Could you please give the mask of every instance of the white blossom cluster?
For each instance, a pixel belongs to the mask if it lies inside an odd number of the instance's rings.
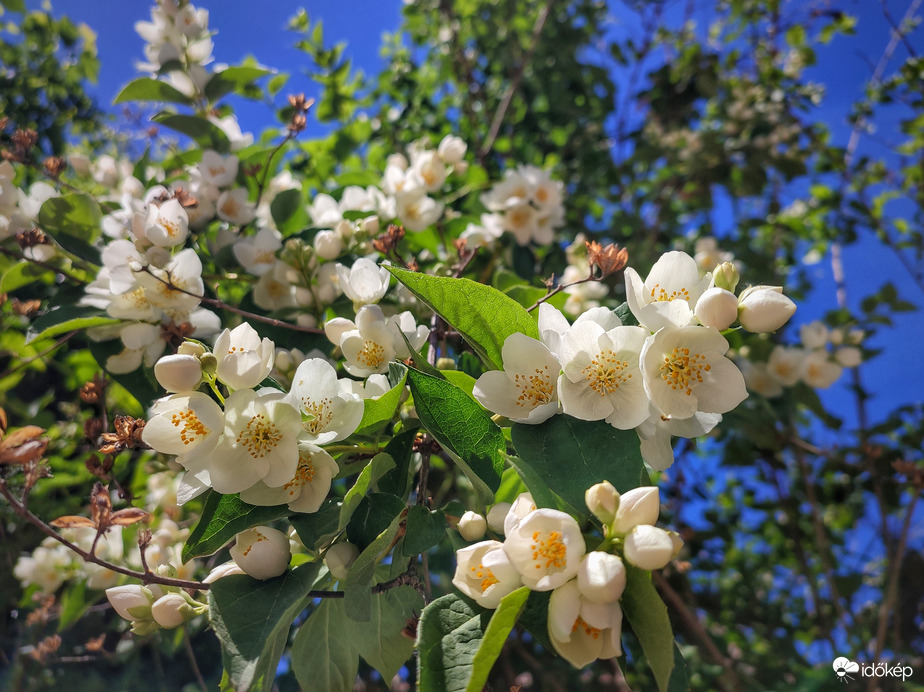
[[[744,377],[726,354],[730,346],[720,332],[737,321],[751,331],[774,331],[788,320],[796,306],[775,287],[752,287],[736,297],[732,291],[715,285],[720,276],[701,276],[694,259],[681,251],[663,254],[644,281],[631,267],[625,270],[628,305],[639,326],[623,325],[615,313],[605,308],[589,308],[571,324],[558,310],[544,302],[539,308],[540,341],[518,333],[507,338],[502,350],[504,370],[485,373],[477,381],[473,394],[486,408],[521,423],[538,424],[560,412],[585,420],[605,420],[617,429],[638,431],[643,459],[659,471],[673,464],[671,436],[694,437],[708,432],[747,396]]]
[[[459,529],[464,539],[479,541],[457,551],[457,565],[452,582],[459,590],[485,608],[496,609],[505,595],[524,585],[535,591],[551,591],[548,616],[548,633],[555,650],[578,669],[599,658],[609,658],[621,655],[622,610],[619,603],[627,582],[625,562],[645,570],[660,569],[678,554],[682,545],[679,536],[654,526],[660,512],[658,488],[652,487],[637,488],[621,495],[606,481],[587,489],[585,498],[588,508],[604,525],[606,538],[599,549],[588,552],[578,523],[572,516],[559,510],[538,508],[529,493],[522,494],[511,504],[501,503],[492,508],[487,519],[468,511],[459,522]],[[481,540],[487,525],[504,540]]]
[[[31,229],[35,225],[42,204],[49,199],[59,196],[59,192],[51,185],[42,181],[34,182],[27,192],[18,188],[14,181],[16,173],[12,164],[5,160],[0,163],[0,242],[15,236],[18,232]],[[55,246],[51,244],[39,244],[23,249],[24,256],[35,261],[45,262],[52,258],[55,252]]]
[[[208,27],[208,10],[199,9],[185,0],[159,0],[151,10],[151,22],[136,22],[135,30],[146,42],[144,50],[146,61],[138,63],[136,67],[139,71],[154,73],[166,72],[169,83],[181,92],[191,97],[203,91],[210,75],[205,66],[212,62],[213,43]]]

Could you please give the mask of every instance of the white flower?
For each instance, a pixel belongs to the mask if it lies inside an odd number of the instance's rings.
[[[226,329],[216,339],[214,353],[218,361],[216,373],[217,378],[235,390],[257,387],[269,374],[272,369],[275,352],[273,342],[264,336],[263,340],[249,323],[243,322],[232,330]]]
[[[802,363],[808,354],[804,349],[778,345],[772,350],[767,363],[767,372],[780,384],[787,386],[792,386],[799,380]]]
[[[675,546],[673,538],[667,531],[647,524],[641,524],[636,526],[626,535],[624,543],[624,557],[631,564],[646,570],[662,569],[673,557],[675,553]]]
[[[826,345],[829,337],[829,330],[821,321],[813,321],[800,327],[800,339],[804,347],[809,349],[822,348]]]
[[[753,286],[745,290],[739,297],[738,318],[741,325],[748,331],[762,333],[774,332],[785,324],[796,311],[796,306],[794,302],[782,293],[782,287],[764,286]]]
[[[442,160],[446,163],[452,165],[460,162],[463,158],[467,149],[466,143],[459,137],[452,135],[448,135],[443,138],[438,146],[437,152]]]
[[[286,401],[282,392],[259,396],[251,389],[242,389],[233,393],[225,400],[225,428],[222,442],[204,460],[195,460],[208,469],[211,485],[218,493],[227,494],[244,491],[261,481],[271,487],[283,486],[295,477],[299,459],[298,437],[302,430],[301,413]],[[193,469],[187,461],[187,468]]]
[[[297,292],[296,286],[290,280],[291,266],[277,259],[271,269],[262,274],[253,291],[254,302],[260,307],[270,311],[280,310],[297,306],[296,298]]]
[[[494,532],[504,534],[504,525],[505,519],[509,512],[512,505],[508,502],[500,502],[491,507],[487,514],[486,519],[488,527]]]
[[[365,305],[357,312],[356,323],[342,318],[335,318],[327,322],[324,327],[327,337],[335,344],[339,345],[346,360],[345,367],[347,371],[355,376],[364,378],[372,374],[386,372],[390,362],[396,355],[394,337],[388,327],[381,309],[375,305]]]
[[[257,276],[262,276],[273,269],[277,263],[276,253],[282,246],[282,236],[279,231],[271,228],[262,228],[253,236],[241,238],[233,245],[233,252],[237,260],[248,272]]]
[[[627,576],[624,564],[618,556],[600,551],[592,551],[585,556],[580,565],[576,579],[579,592],[583,598],[595,603],[607,603],[616,601],[620,599],[626,586]]]
[[[357,546],[347,541],[341,541],[331,546],[326,552],[324,556],[324,562],[333,577],[340,581],[344,581],[348,576],[350,567],[358,557],[360,553]]]
[[[359,258],[349,269],[340,264],[335,265],[340,286],[344,294],[353,301],[354,310],[358,310],[362,305],[378,303],[384,296],[387,291],[391,275],[385,267],[376,265],[375,261],[367,258]]]
[[[170,199],[159,206],[151,205],[148,220],[145,229],[145,238],[155,245],[164,248],[177,246],[185,242],[189,232],[189,221],[187,213],[178,200]]]
[[[655,470],[663,471],[672,465],[674,458],[671,437],[695,438],[710,432],[722,419],[722,414],[696,412],[693,416],[686,418],[677,418],[667,417],[652,404],[650,418],[636,428],[640,441],[640,451],[644,461]]]
[[[293,382],[289,397],[290,402],[310,418],[304,422],[303,439],[317,445],[327,444],[344,439],[356,430],[363,416],[364,406],[360,397],[350,392],[342,391],[333,366],[323,359],[311,358],[300,363],[293,377]]]
[[[237,563],[232,560],[214,567],[202,582],[210,584],[224,577],[234,575],[241,575],[246,574]]]
[[[728,343],[715,328],[692,326],[688,327],[665,327],[647,339],[641,353],[641,370],[649,397],[665,416],[687,418],[698,412],[711,413],[724,413],[733,409],[748,396],[743,377],[735,365],[724,356],[728,348]]]
[[[184,355],[180,353],[161,357],[154,366],[154,374],[158,382],[167,392],[185,392],[190,391],[198,387],[202,380],[202,369],[198,358],[192,355]]]
[[[671,325],[680,327],[690,325],[694,318],[693,309],[700,297],[709,286],[711,279],[709,273],[701,278],[695,260],[685,253],[676,251],[666,253],[656,262],[644,282],[633,268],[625,268],[627,303],[640,324],[652,331]]]
[[[166,343],[162,337],[160,325],[141,323],[125,325],[121,330],[120,337],[124,346],[123,351],[108,358],[106,366],[109,371],[116,374],[131,372],[137,369],[143,361],[147,367],[152,367],[163,352]]]
[[[622,654],[620,643],[622,620],[622,612],[618,602],[596,603],[582,597],[579,591],[576,580],[572,580],[553,591],[549,602],[548,619],[548,633],[556,652],[577,668],[581,668],[600,658],[611,658]]]
[[[642,328],[631,326],[619,326],[606,331],[600,324],[588,319],[577,323],[562,337],[560,354],[563,373],[559,381],[559,393],[565,413],[584,420],[605,420],[614,427],[621,429],[632,429],[648,418],[648,399],[639,367],[639,356],[646,341],[646,333]]]
[[[224,413],[218,404],[205,394],[198,392],[192,392],[187,394],[172,395],[158,400],[150,410],[149,417],[142,432],[143,441],[158,452],[183,457],[194,452],[198,458],[209,454],[217,446],[224,428]]]
[[[248,201],[248,191],[244,188],[236,188],[223,192],[216,202],[216,211],[220,219],[234,225],[242,226],[252,221],[255,216],[255,209]]]
[[[769,371],[767,362],[756,363],[746,360],[738,360],[738,364],[745,379],[746,384],[749,391],[757,393],[768,398],[773,398],[779,396],[783,393],[783,388],[781,382]]]
[[[416,191],[396,196],[396,215],[407,230],[414,232],[420,232],[437,222],[442,216],[444,205],[427,196],[422,188],[418,188]]]
[[[840,365],[846,368],[853,368],[859,366],[862,362],[862,354],[860,350],[853,346],[844,346],[837,349],[834,354],[835,358]]]
[[[504,550],[522,576],[524,584],[537,591],[547,591],[557,588],[575,576],[585,551],[585,543],[579,527],[574,518],[563,512],[552,509],[536,509],[525,516],[505,535]]]
[[[417,174],[423,182],[423,189],[430,193],[441,189],[447,177],[448,172],[446,164],[440,156],[436,152],[430,151],[426,151],[415,157],[412,166],[413,173]]]
[[[386,321],[387,328],[394,338],[395,356],[402,359],[411,357],[402,335],[407,339],[411,347],[416,351],[420,351],[430,335],[430,328],[425,325],[418,325],[413,315],[408,310],[399,314],[388,317]]]
[[[484,537],[487,527],[487,522],[484,516],[471,510],[465,512],[458,522],[458,530],[462,538],[467,541],[477,541]]]
[[[809,353],[802,361],[800,374],[802,381],[811,387],[818,389],[828,389],[842,374],[842,367],[838,364],[829,360],[827,352],[823,350],[819,350]]]
[[[507,536],[515,527],[525,516],[538,509],[531,494],[527,492],[520,494],[510,506],[503,520],[503,528],[502,532]]]
[[[452,582],[460,591],[483,607],[491,609],[497,608],[502,598],[518,588],[522,584],[520,574],[507,555],[503,544],[498,541],[488,540],[468,546],[457,551],[457,565]]]
[[[516,422],[535,424],[543,422],[559,411],[557,382],[560,369],[558,360],[543,343],[520,333],[513,333],[506,339],[502,348],[503,371],[490,371],[481,375],[475,383],[473,393],[476,399],[489,410],[507,417]]]
[[[738,317],[739,304],[738,299],[733,293],[722,288],[714,287],[704,292],[695,305],[694,313],[696,318],[702,325],[715,328],[721,331],[731,326]]]
[[[634,488],[621,495],[613,524],[613,530],[615,534],[626,534],[635,526],[644,524],[654,525],[658,518],[660,510],[659,491],[657,487],[651,486]]]
[[[151,618],[151,607],[156,599],[162,597],[163,593],[162,588],[156,585],[144,586],[133,584],[106,588],[106,596],[112,606],[121,617],[129,621],[146,620]]]
[[[264,580],[279,576],[284,572],[288,566],[291,556],[288,537],[283,533],[268,526],[258,526],[237,534],[234,545],[230,550],[231,557],[244,572],[255,579]]]
[[[297,468],[293,478],[282,486],[270,487],[261,481],[240,493],[241,500],[252,505],[263,506],[272,506],[286,504],[292,512],[312,513],[317,511],[329,493],[332,479],[339,472],[339,467],[330,455],[319,447],[304,443],[299,449],[299,458]]]
[[[342,236],[334,230],[321,230],[315,236],[313,243],[315,250],[320,257],[326,260],[333,260],[339,257],[344,249],[344,244]]]
[[[212,150],[204,150],[201,160],[197,167],[204,183],[221,188],[229,186],[236,180],[239,164],[238,157],[233,155],[224,156]]]

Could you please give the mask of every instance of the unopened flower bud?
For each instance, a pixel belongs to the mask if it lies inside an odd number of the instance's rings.
[[[782,287],[762,286],[754,286],[745,290],[739,298],[738,318],[740,323],[746,330],[757,333],[767,333],[775,331],[784,325],[796,311],[796,304],[782,293]]]
[[[343,240],[337,232],[329,230],[322,230],[315,235],[314,242],[314,247],[318,255],[326,260],[333,260],[339,257],[344,248]]]
[[[675,548],[673,539],[667,531],[650,525],[638,525],[626,536],[624,544],[624,555],[626,560],[634,566],[647,570],[662,569],[672,558]]]
[[[470,542],[477,541],[484,537],[487,526],[487,522],[484,516],[473,511],[466,511],[459,521],[458,528],[459,532],[463,539]]]
[[[374,215],[365,218],[360,221],[360,228],[367,236],[376,236],[380,231],[380,221],[378,215]]]
[[[626,534],[634,527],[640,525],[652,525],[656,523],[659,515],[660,508],[659,491],[657,487],[647,486],[634,489],[622,494],[613,524],[614,534]]]
[[[587,554],[582,561],[577,574],[577,582],[578,590],[585,599],[597,603],[609,603],[617,601],[622,595],[626,585],[627,576],[624,564],[618,556],[600,551],[594,551]]]
[[[237,534],[235,544],[230,550],[231,556],[244,572],[253,578],[264,580],[279,576],[285,572],[291,557],[288,537],[283,533],[275,529],[264,526],[258,526]]]
[[[738,298],[731,292],[723,288],[713,287],[704,292],[696,303],[694,313],[701,324],[707,327],[713,327],[721,331],[731,326],[738,317]]]
[[[456,370],[457,368],[455,360],[451,358],[445,357],[439,357],[436,362],[436,368],[440,370]]]
[[[199,357],[200,365],[204,373],[210,376],[214,376],[217,370],[218,364],[218,358],[213,354],[208,352]]]
[[[357,545],[344,541],[335,544],[330,547],[325,554],[324,562],[333,577],[339,581],[343,581],[347,578],[350,567],[360,554]]]
[[[840,348],[835,352],[834,357],[841,366],[848,368],[856,367],[862,363],[862,356],[861,352],[858,348],[851,346],[845,346]]]
[[[501,502],[496,504],[488,511],[486,520],[489,528],[496,533],[504,534],[504,521],[511,507],[511,503],[507,502]]]
[[[671,538],[673,545],[673,552],[670,559],[676,559],[679,555],[684,546],[684,542],[680,535],[674,531],[669,531],[668,533]]]
[[[713,272],[714,287],[722,288],[730,292],[734,293],[740,278],[737,268],[730,262],[724,262],[716,266]]]
[[[154,366],[154,373],[157,380],[165,390],[172,393],[193,391],[202,381],[202,368],[198,359],[192,355],[184,355],[178,354],[161,357]]]
[[[121,617],[130,621],[151,619],[151,607],[154,601],[163,594],[159,586],[154,585],[147,587],[134,584],[106,588],[106,596],[112,606]]]
[[[466,143],[459,137],[452,135],[447,135],[442,140],[438,146],[437,152],[442,160],[446,163],[451,164],[455,164],[459,162],[465,154],[467,149]]]
[[[590,512],[600,520],[605,525],[611,525],[616,515],[616,511],[620,501],[620,495],[613,485],[607,481],[603,481],[590,487],[585,492],[585,502]]]
[[[196,614],[195,610],[180,593],[169,593],[156,600],[151,608],[151,613],[155,621],[162,627],[168,629],[174,628],[193,618]]]
[[[193,341],[185,341],[177,348],[177,353],[183,355],[191,355],[199,358],[208,352],[206,348],[200,343]]]

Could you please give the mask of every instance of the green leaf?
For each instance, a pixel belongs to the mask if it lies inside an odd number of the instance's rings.
[[[286,644],[291,623],[310,601],[308,594],[317,577],[321,562],[305,564],[274,579],[259,581],[243,575],[231,575],[215,582],[208,593],[210,623],[221,643],[223,664],[235,690],[271,690],[277,666]]]
[[[375,540],[380,533],[387,528],[393,517],[403,512],[406,506],[405,501],[393,495],[385,493],[373,493],[363,497],[353,513],[346,527],[347,538],[362,550]]]
[[[652,583],[650,573],[627,564],[627,584],[621,600],[623,612],[639,641],[660,690],[666,692],[673,668],[675,656],[673,635],[667,609]]]
[[[417,297],[429,306],[458,331],[488,366],[494,369],[502,369],[502,347],[505,340],[512,333],[521,332],[538,340],[538,327],[532,316],[520,305],[494,288],[467,279],[431,276],[389,266],[388,270]]]
[[[323,690],[333,692],[352,692],[358,670],[359,654],[355,641],[348,631],[349,620],[346,614],[344,601],[337,599],[324,599],[297,632],[292,645],[291,656],[293,672],[304,690]]]
[[[410,492],[411,478],[410,460],[413,450],[413,445],[417,432],[417,426],[411,429],[403,431],[392,438],[385,447],[384,452],[390,455],[396,462],[396,468],[386,473],[379,479],[377,486],[379,491],[389,493],[401,498],[407,498]]]
[[[230,142],[227,136],[220,128],[202,117],[161,112],[152,117],[153,121],[187,136],[204,148],[211,149],[223,154],[230,152]]]
[[[381,555],[391,544],[397,534],[403,518],[403,512],[399,512],[392,520],[388,527],[362,551],[350,568],[348,576],[344,585],[344,602],[348,617],[358,622],[370,622],[372,614],[371,602],[372,598],[371,587],[375,578],[375,567]]]
[[[414,505],[408,508],[406,534],[402,547],[402,551],[405,556],[410,557],[423,553],[435,546],[443,539],[447,526],[445,514],[442,510],[432,511],[421,505]]]
[[[503,598],[492,616],[473,660],[471,677],[466,688],[466,692],[480,692],[487,683],[489,674],[501,651],[503,646],[525,607],[531,590],[525,586],[512,592]]]
[[[209,101],[215,102],[225,95],[233,92],[242,93],[245,88],[261,77],[273,74],[270,70],[253,67],[246,67],[234,66],[213,74],[206,84],[204,92]]]
[[[671,674],[667,692],[687,692],[691,689],[685,661],[675,641],[673,645],[674,667]]]
[[[296,530],[301,541],[309,549],[318,549],[321,545],[326,543],[340,532],[339,523],[341,509],[340,504],[335,498],[328,498],[317,512],[306,514],[300,513],[289,516],[289,521]]]
[[[490,500],[499,486],[504,467],[506,443],[502,432],[485,410],[467,394],[446,380],[441,380],[410,369],[408,377],[416,411],[423,425],[453,458],[486,501]]]
[[[5,272],[0,280],[0,294],[11,292],[36,281],[54,278],[54,272],[42,267],[40,267],[28,261],[21,261],[14,264]]]
[[[345,495],[341,509],[339,526],[340,530],[346,527],[355,511],[375,481],[396,466],[394,459],[388,454],[383,452],[375,456],[362,470],[352,488]]]
[[[93,599],[88,599],[87,593],[86,582],[82,580],[74,580],[64,591],[60,600],[60,613],[58,622],[57,631],[62,632],[78,621],[87,611],[93,603]]]
[[[390,382],[394,379],[391,375],[397,376],[397,384],[376,399],[363,399],[364,411],[363,416],[355,434],[370,436],[375,436],[386,424],[392,420],[400,404],[405,389],[407,376],[407,367],[393,362],[389,367]]]
[[[582,516],[589,516],[584,501],[584,493],[590,486],[608,479],[621,493],[637,487],[644,464],[641,456],[639,439],[634,430],[617,430],[604,421],[584,421],[565,415],[558,415],[539,425],[513,424],[511,431],[513,443],[519,456],[518,467],[531,469],[532,474],[524,474],[524,481],[533,492],[536,478],[547,487],[534,489],[540,495],[550,488],[567,503],[574,512]]]
[[[99,309],[89,306],[62,305],[47,312],[33,322],[28,331],[26,344],[42,339],[54,337],[67,332],[105,325],[118,323],[120,320],[110,317]]]
[[[458,595],[450,594],[433,601],[423,610],[419,624],[417,645],[418,651],[418,673],[419,689],[423,692],[466,692],[473,670],[473,666],[490,619],[490,613]]]
[[[88,244],[93,242],[100,236],[102,214],[99,206],[93,198],[83,193],[71,193],[58,197],[50,198],[43,203],[39,211],[38,220],[39,226],[56,240],[63,234],[79,239]]]
[[[273,199],[270,205],[271,215],[279,230],[285,235],[300,231],[310,223],[301,189],[291,189],[279,192]]]
[[[423,598],[410,586],[402,586],[374,596],[372,600],[371,618],[369,622],[357,622],[346,618],[348,636],[355,645],[363,659],[377,670],[385,681],[390,681],[413,654],[414,642],[401,632],[407,624],[423,607]]]
[[[124,87],[114,99],[113,105],[126,102],[137,101],[146,101],[169,102],[190,105],[194,103],[192,99],[165,82],[149,78],[140,78],[134,80]]]
[[[191,558],[210,555],[219,550],[239,533],[254,526],[265,524],[287,516],[291,513],[286,505],[264,507],[251,505],[241,501],[238,495],[222,495],[211,489],[206,497],[201,516],[183,548],[182,557],[184,563]]]
[[[473,390],[476,383],[476,379],[464,372],[459,370],[446,370],[441,372],[447,380],[473,398]]]

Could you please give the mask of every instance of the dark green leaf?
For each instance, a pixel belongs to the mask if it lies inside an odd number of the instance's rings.
[[[114,99],[113,104],[136,101],[145,101],[168,102],[190,105],[194,103],[192,99],[165,82],[149,78],[137,78],[124,87]]]
[[[340,514],[339,528],[342,529],[346,527],[352,516],[375,481],[389,471],[395,468],[395,463],[391,456],[386,453],[379,453],[362,470],[352,488],[348,490],[344,498]]]
[[[666,607],[651,582],[650,573],[627,564],[627,583],[621,602],[624,615],[638,639],[661,692],[666,692],[674,666],[675,654],[673,634]]]
[[[442,510],[431,511],[422,505],[414,505],[408,508],[407,519],[407,531],[402,547],[403,555],[410,557],[423,553],[436,545],[443,539],[447,527],[445,515]]]
[[[27,261],[21,261],[14,264],[5,272],[0,280],[0,294],[12,292],[22,287],[41,279],[54,279],[54,272]]]
[[[324,598],[297,632],[292,645],[291,656],[293,671],[303,690],[323,690],[333,692],[353,692],[360,656],[355,641],[348,631],[350,621],[346,615],[344,600]]]
[[[111,317],[96,308],[89,306],[63,305],[46,312],[31,325],[27,334],[27,343],[60,335],[70,331],[117,323],[121,321]]]
[[[204,91],[209,101],[215,102],[225,95],[233,92],[241,93],[256,80],[273,72],[255,67],[247,67],[233,66],[213,74],[206,84]]]
[[[450,594],[433,601],[423,610],[419,624],[417,644],[418,652],[418,673],[419,689],[425,692],[462,692],[466,690],[471,679],[474,663],[490,619],[491,611],[487,611],[458,595]]]
[[[294,619],[306,606],[311,599],[307,596],[316,579],[321,563],[307,563],[274,579],[259,581],[243,575],[228,576],[214,583],[208,593],[210,623],[221,643],[223,664],[235,690],[271,690],[278,663],[286,644],[290,626]]]
[[[423,608],[423,599],[411,586],[401,586],[372,597],[371,618],[369,622],[356,622],[347,618],[347,634],[358,650],[363,659],[377,670],[384,680],[391,680],[402,666],[413,655],[413,641],[402,633],[405,626]]]
[[[410,369],[408,377],[416,411],[423,425],[455,460],[487,502],[499,486],[505,460],[506,442],[500,429],[486,412],[468,395],[450,382],[432,377]]]
[[[166,127],[188,136],[204,148],[211,149],[223,154],[230,152],[230,142],[227,136],[217,125],[199,116],[182,115],[166,112],[162,112],[153,116],[152,120]]]
[[[310,220],[307,213],[301,189],[290,189],[278,193],[273,199],[270,205],[271,215],[279,230],[286,235],[299,231],[309,225]]]
[[[348,617],[357,622],[367,622],[371,621],[372,607],[371,603],[372,595],[371,590],[375,577],[375,568],[383,552],[387,550],[397,534],[403,518],[403,512],[399,512],[384,531],[364,549],[356,560],[351,566],[344,587],[344,601]]]
[[[502,649],[509,635],[523,611],[531,591],[528,587],[524,586],[512,592],[503,598],[490,620],[472,664],[471,677],[466,688],[466,692],[480,692],[487,683],[489,674]]]
[[[361,550],[373,542],[380,533],[387,528],[394,517],[403,511],[406,505],[404,500],[393,495],[385,493],[372,493],[367,496],[360,496],[360,501],[345,527],[350,541],[358,546]],[[344,515],[341,514],[341,523]]]
[[[265,524],[287,516],[291,513],[286,505],[263,507],[251,505],[241,501],[238,495],[221,495],[213,490],[208,492],[200,518],[185,544],[182,553],[183,562],[195,557],[211,555],[223,547],[239,533],[251,527]]]
[[[615,429],[604,421],[584,421],[565,415],[558,415],[539,425],[513,424],[511,429],[513,443],[519,456],[518,468],[529,467],[533,473],[524,475],[524,480],[531,491],[544,494],[549,487],[566,502],[574,512],[583,516],[588,516],[583,496],[588,487],[607,479],[622,493],[636,487],[644,464],[641,456],[639,439],[634,430],[625,431]],[[546,488],[534,488],[530,481],[537,478]]]
[[[415,427],[409,430],[405,430],[393,437],[383,450],[392,457],[396,463],[396,467],[382,476],[377,483],[377,490],[395,495],[401,498],[408,498],[411,480],[410,461],[413,450],[413,443],[417,433],[417,428]]]
[[[537,339],[539,338],[536,322],[522,306],[496,289],[470,280],[431,276],[393,267],[387,267],[390,272],[416,296],[439,314],[461,334],[490,368],[502,369],[502,344],[511,333],[520,332]]]
[[[308,549],[318,549],[321,545],[326,543],[340,531],[339,525],[340,515],[340,503],[334,498],[328,498],[318,511],[310,514],[294,514],[289,517],[289,521],[296,530],[299,538]]]

